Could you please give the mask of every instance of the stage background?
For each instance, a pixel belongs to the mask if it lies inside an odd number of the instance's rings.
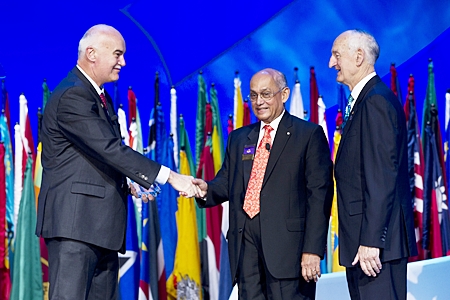
[[[237,70],[241,76],[243,97],[248,95],[250,77],[261,68],[272,67],[285,73],[290,87],[294,85],[294,67],[299,67],[298,71],[305,108],[309,110],[309,67],[315,67],[319,90],[328,109],[327,115],[329,133],[333,133],[337,99],[336,71],[328,68],[331,46],[335,37],[344,30],[358,28],[371,32],[380,44],[381,54],[376,66],[377,71],[388,84],[390,79],[389,68],[391,63],[396,63],[402,92],[405,98],[408,75],[413,74],[416,80],[416,93],[418,116],[421,121],[422,102],[426,92],[428,59],[432,58],[434,62],[436,86],[441,125],[443,126],[445,93],[450,86],[448,71],[450,67],[449,46],[450,6],[448,1],[379,1],[365,2],[323,0],[289,1],[232,0],[228,1],[176,1],[172,0],[148,1],[113,0],[103,1],[11,1],[1,0],[0,5],[0,77],[4,78],[10,99],[12,125],[19,121],[19,94],[24,93],[28,101],[30,119],[33,127],[37,125],[37,108],[42,106],[42,80],[46,79],[51,91],[76,63],[78,42],[88,28],[99,23],[109,24],[121,31],[127,43],[126,66],[121,72],[118,84],[121,99],[127,109],[127,88],[131,85],[136,94],[143,127],[144,147],[148,136],[147,124],[154,97],[154,85],[155,71],[160,73],[160,98],[168,119],[170,105],[170,86],[176,86],[178,99],[178,113],[183,113],[192,144],[194,146],[198,71],[202,70],[208,88],[213,81],[217,88],[222,121],[225,127],[228,114],[233,113],[234,77]],[[113,84],[106,84],[107,90],[112,93]],[[34,129],[35,141],[38,133]]]

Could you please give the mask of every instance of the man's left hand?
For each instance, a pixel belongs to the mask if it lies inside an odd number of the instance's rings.
[[[318,255],[310,253],[304,253],[303,252],[301,261],[302,275],[306,282],[308,282],[313,279],[316,283],[321,276],[320,265],[320,258]]]
[[[355,265],[359,262],[362,270],[367,276],[371,276],[376,277],[382,268],[382,265],[379,257],[380,249],[375,247],[369,247],[360,245],[357,253],[351,265]]]

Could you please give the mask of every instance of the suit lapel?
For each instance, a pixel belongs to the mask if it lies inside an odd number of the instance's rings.
[[[278,127],[275,138],[273,142],[272,147],[270,151],[270,154],[264,177],[262,186],[264,186],[271,174],[279,158],[283,152],[286,145],[291,135],[292,119],[291,115],[286,111],[283,116]]]
[[[111,98],[105,89],[105,93],[107,100],[107,105],[108,105],[107,109],[104,109],[102,105],[101,99],[97,92],[90,82],[89,81],[80,71],[77,67],[73,67],[72,71],[85,86],[88,87],[90,93],[93,99],[96,99],[96,103],[99,109],[99,113],[102,117],[108,121],[113,129],[115,134],[119,137],[121,137],[121,135],[118,126],[115,126],[116,122],[112,121],[110,117],[111,116],[115,115],[114,111],[112,108],[112,102]]]
[[[358,112],[361,108],[362,103],[370,89],[375,85],[381,81],[380,76],[376,75],[367,82],[367,83],[364,87],[356,100],[355,104],[352,110],[341,137],[341,140],[338,148],[338,152],[336,154],[335,163],[338,161],[341,151],[340,151],[343,146],[345,143],[347,135],[347,133],[351,127],[353,122],[352,122],[354,117]]]
[[[240,153],[243,153],[245,147],[251,145],[255,145],[255,153],[257,152],[256,151],[260,127],[260,122],[256,123],[255,124],[255,125],[251,130],[247,137],[246,143],[242,146],[244,146]],[[245,190],[246,190],[250,176],[253,163],[253,160],[242,160],[243,168],[243,172],[244,184]]]

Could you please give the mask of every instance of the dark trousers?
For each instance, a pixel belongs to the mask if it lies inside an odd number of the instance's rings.
[[[252,219],[248,218],[246,222],[243,234],[243,241],[241,247],[240,260],[239,260],[237,281],[239,292],[239,299],[252,300],[262,300],[269,299],[274,300],[315,299],[316,284],[313,282],[307,283],[299,273],[299,277],[286,279],[279,279],[272,276],[268,270],[266,265],[261,243],[260,220],[259,214]],[[280,249],[279,255],[283,255],[283,249]]]
[[[45,239],[48,250],[49,278],[50,287],[49,296],[49,300],[76,299],[86,299],[90,300],[99,299],[108,300],[117,298],[119,264],[117,251],[113,251],[78,241],[62,238]]]
[[[407,258],[400,259],[382,263],[382,268],[379,274],[375,277],[369,277],[363,272],[359,265],[355,267],[346,268],[346,274],[349,291],[352,300],[377,300],[381,299],[386,300],[406,300],[407,296]]]

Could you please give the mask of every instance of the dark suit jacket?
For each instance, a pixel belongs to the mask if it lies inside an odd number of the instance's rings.
[[[148,159],[126,146],[122,142],[116,117],[111,119],[115,114],[111,98],[107,94],[109,116],[101,106],[101,100],[95,89],[81,72],[75,66],[53,92],[46,106],[43,118],[41,136],[43,148],[42,153],[43,174],[38,207],[36,234],[46,238],[63,237],[89,243],[109,249],[124,251],[127,211],[127,177],[148,188],[156,177],[160,169],[160,165]]]
[[[407,155],[407,137],[405,116],[401,104],[392,92],[381,80],[379,76],[375,76],[365,86],[358,97],[343,132],[335,162],[335,175],[337,186],[339,221],[339,247],[340,265],[350,267],[360,245],[375,247],[381,248],[381,258],[383,262],[415,255],[416,249],[414,230],[412,201],[410,197]]]
[[[292,116],[286,111],[279,125],[272,147],[260,196],[260,217],[262,246],[268,270],[275,278],[294,278],[300,276],[301,256],[303,252],[313,253],[323,257],[325,252],[327,231],[333,193],[332,170],[329,147],[323,131],[321,127]],[[252,167],[253,160],[242,160],[245,146],[257,144],[260,126],[259,122],[233,131],[229,136],[224,163],[214,180],[208,183],[207,203],[198,200],[199,204],[207,208],[229,200],[229,226],[228,237],[231,274],[235,280],[243,233],[247,216],[243,209],[243,202]]]

